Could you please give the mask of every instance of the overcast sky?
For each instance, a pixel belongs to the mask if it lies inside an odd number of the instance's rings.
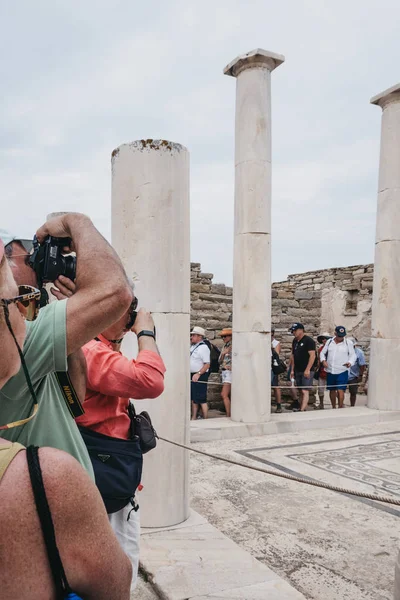
[[[237,55],[258,47],[285,55],[287,61],[272,74],[273,217],[272,228],[272,265],[274,281],[285,279],[288,273],[373,262],[381,109],[369,104],[369,98],[400,81],[399,0],[273,0],[178,0],[160,1],[110,0],[18,0],[0,3],[1,76],[0,176],[3,211],[0,226],[30,238],[49,211],[76,210],[89,214],[104,235],[110,238],[110,153],[119,144],[142,138],[165,138],[185,145],[191,153],[191,261],[201,262],[203,271],[215,273],[215,281],[232,283],[234,169],[233,164],[235,79],[222,75],[223,68]]]

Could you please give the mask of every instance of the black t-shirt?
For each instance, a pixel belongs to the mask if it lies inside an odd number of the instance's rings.
[[[316,345],[314,341],[310,336],[304,335],[300,341],[294,339],[292,343],[292,350],[294,357],[294,367],[295,371],[301,373],[305,371],[307,367],[310,358],[309,351],[316,351]],[[313,365],[311,369],[313,369]]]

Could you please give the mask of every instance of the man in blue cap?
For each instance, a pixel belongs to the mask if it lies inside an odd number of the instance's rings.
[[[327,388],[330,393],[330,398],[333,409],[336,409],[336,399],[338,399],[338,404],[339,408],[344,408],[344,397],[348,382],[349,370],[355,363],[357,359],[353,343],[346,339],[346,329],[342,326],[335,327],[335,336],[328,341],[321,352],[320,359],[322,365],[327,372]]]

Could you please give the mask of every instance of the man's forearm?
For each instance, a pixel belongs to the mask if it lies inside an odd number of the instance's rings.
[[[309,353],[309,359],[306,370],[309,371],[313,365],[315,361],[315,351],[313,351]]]
[[[141,336],[138,340],[138,348],[139,352],[142,350],[149,350],[155,352],[160,355],[157,345],[154,339],[150,336]]]
[[[83,215],[71,213],[63,216],[66,231],[70,234],[77,255],[76,268],[76,290],[73,296],[67,300],[67,353],[71,354],[119,319],[128,308],[133,296],[133,292],[129,285],[123,266],[118,256],[110,245],[97,230],[89,218]]]
[[[207,372],[210,366],[210,363],[205,363],[202,368],[197,372],[200,375],[202,375]]]
[[[96,288],[99,292],[107,288],[114,290],[122,286],[129,286],[123,266],[116,252],[95,227],[89,218],[84,215],[70,213],[66,217],[73,241],[77,256],[76,281],[76,295],[81,289]]]

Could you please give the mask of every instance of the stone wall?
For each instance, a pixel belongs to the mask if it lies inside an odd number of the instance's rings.
[[[336,324],[345,326],[349,335],[354,335],[359,341],[366,354],[368,362],[371,326],[372,287],[373,279],[373,264],[340,268],[335,268],[292,275],[285,281],[274,283],[272,287],[272,324],[275,328],[275,337],[281,341],[283,358],[288,359],[293,338],[287,331],[292,322],[302,322],[308,334],[316,339],[318,334],[325,331],[333,333]],[[191,263],[191,326],[198,325],[206,329],[208,338],[221,348],[223,342],[219,337],[220,330],[224,327],[232,327],[232,288],[218,283],[213,283],[213,275],[209,273],[202,273],[200,263]],[[211,406],[219,401],[220,388],[216,386],[209,386],[208,396]],[[219,377],[212,375],[209,381],[219,381]]]
[[[334,268],[289,276],[287,281],[272,284],[272,323],[275,327],[277,339],[282,341],[283,354],[287,357],[290,353],[290,348],[292,336],[288,334],[288,328],[291,323],[298,321],[303,323],[308,334],[315,338],[319,333],[326,332],[333,333],[335,325],[342,325],[346,328],[349,335],[354,335],[359,341],[368,356],[371,330],[371,320],[373,265],[365,265],[342,268]]]

